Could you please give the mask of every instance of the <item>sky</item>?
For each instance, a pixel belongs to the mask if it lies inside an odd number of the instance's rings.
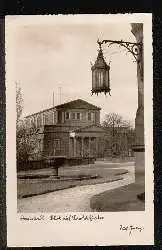
[[[101,113],[101,122],[104,118],[105,114],[113,112],[120,114],[125,119],[130,120],[133,124],[137,108],[137,81],[136,64],[131,54],[127,53],[127,50],[116,45],[109,47],[103,45],[103,51],[105,59],[110,65],[110,80],[111,96],[102,94],[91,96],[92,79],[91,64],[95,62],[98,48],[97,39],[123,40],[135,42],[135,38],[131,32],[131,25],[128,23],[123,23],[117,22],[113,23],[108,20],[104,22],[97,22],[92,18],[87,19],[82,22],[77,22],[75,17],[69,22],[60,18],[55,18],[48,23],[42,18],[40,23],[36,21],[32,22],[32,18],[22,21],[22,17],[19,17],[19,22],[14,27],[10,41],[14,45],[12,47],[14,51],[13,55],[14,79],[20,86],[22,91],[24,102],[24,106],[23,115],[25,116],[53,106],[53,91],[54,93],[54,105],[80,98],[89,102],[102,108]]]

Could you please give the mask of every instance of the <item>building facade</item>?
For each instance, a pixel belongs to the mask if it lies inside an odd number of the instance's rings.
[[[58,105],[52,108],[45,110],[39,112],[26,117],[26,123],[29,128],[34,125],[37,129],[37,143],[31,158],[45,158],[48,156],[64,156],[68,158],[90,158],[103,157],[106,151],[109,151],[109,144],[110,146],[109,137],[109,132],[104,128],[100,124],[100,112],[101,108],[95,106],[81,99],[78,99],[64,104]]]

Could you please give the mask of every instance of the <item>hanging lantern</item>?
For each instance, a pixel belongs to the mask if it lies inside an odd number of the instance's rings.
[[[104,92],[106,96],[106,92],[107,93],[111,94],[110,93],[111,88],[110,90],[109,74],[110,66],[106,63],[104,58],[103,56],[102,47],[101,49],[101,44],[99,44],[99,49],[97,58],[95,64],[91,67],[92,73],[92,88],[91,92],[96,94]]]

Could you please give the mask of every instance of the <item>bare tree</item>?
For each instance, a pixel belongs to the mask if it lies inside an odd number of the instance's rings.
[[[108,113],[110,114],[106,114],[105,118],[102,124],[104,127],[113,128],[119,127],[130,128],[132,127],[130,121],[124,120],[122,116],[116,113]]]
[[[16,120],[16,124],[18,125],[20,121],[22,115],[23,107],[23,98],[21,89],[18,83],[16,81],[16,115],[17,113]]]
[[[102,125],[107,128],[110,134],[111,146],[111,152],[112,156],[117,156],[122,155],[127,156],[129,155],[131,151],[131,147],[134,142],[134,131],[133,126],[132,126],[130,121],[126,120],[124,120],[122,116],[118,114],[114,113],[110,113],[105,116],[105,120],[103,121]]]

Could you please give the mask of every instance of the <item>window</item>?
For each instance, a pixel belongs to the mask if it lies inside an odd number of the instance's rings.
[[[70,119],[70,113],[68,112],[66,112],[65,116],[66,120]]]
[[[91,120],[91,113],[89,111],[88,116],[88,120]]]
[[[76,119],[77,120],[81,120],[81,113],[77,112],[73,112],[72,115],[72,119],[75,120]]]
[[[27,125],[27,127],[30,127],[30,120],[29,119],[25,119],[25,121]]]
[[[44,114],[44,124],[47,125],[48,125],[48,114],[46,114],[48,113]]]
[[[81,116],[81,114],[80,113],[76,113],[77,115],[77,120],[80,120]]]
[[[41,117],[39,115],[37,118],[37,126],[40,127],[41,125]]]
[[[90,121],[94,121],[94,113],[93,112],[89,112],[88,115],[88,120]]]
[[[33,126],[34,124],[34,117],[32,117],[30,121],[30,125]]]
[[[31,119],[31,124],[33,127],[33,125],[37,126],[37,116],[34,116],[32,120]]]
[[[75,120],[75,113],[73,111],[72,115],[72,119]]]
[[[92,112],[91,115],[91,120],[94,121],[95,119],[95,113]]]

